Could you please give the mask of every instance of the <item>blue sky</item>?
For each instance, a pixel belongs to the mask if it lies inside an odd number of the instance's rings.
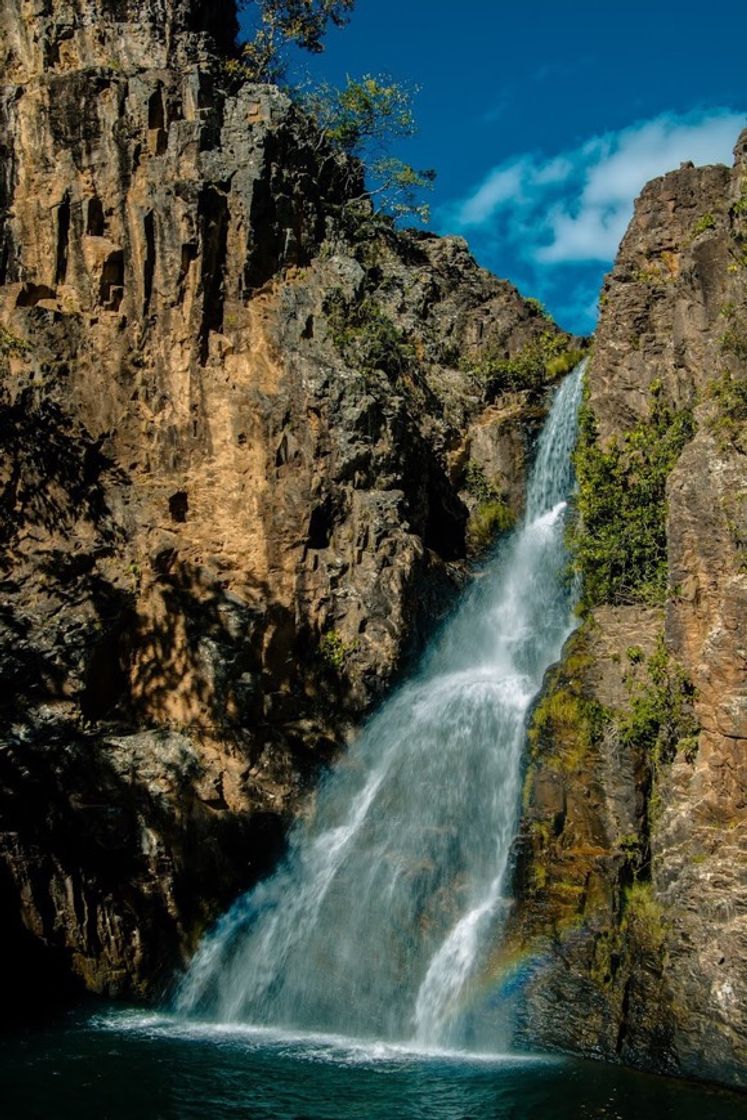
[[[594,327],[596,296],[633,208],[631,204],[646,180],[691,158],[695,163],[729,162],[738,131],[747,123],[747,2],[723,0],[711,4],[649,0],[618,3],[535,0],[530,4],[504,4],[494,0],[358,0],[348,28],[328,34],[325,54],[302,60],[311,78],[342,82],[346,74],[383,73],[421,86],[415,105],[420,128],[418,136],[403,143],[396,153],[420,168],[434,167],[439,173],[431,199],[433,230],[464,235],[479,262],[543,301],[563,327],[584,333]]]

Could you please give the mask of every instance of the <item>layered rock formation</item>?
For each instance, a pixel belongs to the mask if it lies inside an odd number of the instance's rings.
[[[5,955],[27,1001],[34,978],[43,990],[72,976],[95,992],[142,994],[153,990],[192,946],[206,921],[277,858],[285,826],[315,774],[401,668],[464,579],[469,512],[487,496],[517,511],[523,491],[523,464],[545,404],[542,392],[502,395],[460,367],[459,356],[486,346],[508,358],[558,331],[510,286],[478,269],[461,241],[395,231],[363,201],[361,167],[330,150],[288,98],[272,86],[235,86],[221,58],[235,32],[234,6],[185,0],[12,0],[3,6],[0,105],[0,424],[4,452],[0,477],[1,614],[0,899]]]
[[[601,321],[588,374],[590,415],[596,423],[596,448],[623,447],[627,487],[639,486],[641,503],[656,500],[639,485],[648,460],[642,443],[656,437],[647,417],[664,405],[680,433],[662,512],[669,580],[663,601],[620,580],[612,591],[595,597],[535,713],[517,867],[518,902],[506,951],[529,955],[518,1031],[523,1041],[625,1060],[649,1068],[745,1084],[747,1077],[747,697],[745,626],[747,615],[747,215],[747,132],[736,146],[734,168],[685,166],[645,187],[602,297]]]

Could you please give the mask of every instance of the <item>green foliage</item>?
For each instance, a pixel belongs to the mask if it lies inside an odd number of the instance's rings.
[[[747,377],[743,374],[733,373],[727,370],[710,384],[708,396],[716,404],[716,414],[709,420],[709,428],[718,439],[723,447],[727,444],[744,451],[744,425],[747,420]]]
[[[474,554],[485,551],[497,536],[506,532],[512,528],[515,522],[514,514],[505,501],[500,496],[481,500],[471,513],[467,526],[467,542],[469,551]]]
[[[346,85],[340,89],[326,82],[304,96],[304,104],[314,117],[328,141],[351,155],[358,155],[366,144],[387,142],[393,138],[411,137],[417,131],[412,106],[412,91],[384,76],[365,75],[360,79],[346,78]]]
[[[323,634],[320,640],[318,649],[321,660],[330,669],[338,671],[343,667],[349,648],[336,630],[332,629]]]
[[[510,530],[515,525],[515,516],[501,492],[487,477],[483,468],[476,463],[470,462],[465,473],[464,486],[477,503],[470,514],[466,532],[468,549],[473,554],[478,554],[486,550],[493,542],[497,536]]]
[[[414,348],[405,341],[405,337],[370,296],[349,305],[341,291],[337,289],[330,294],[325,302],[324,309],[332,342],[350,367],[358,370],[365,375],[371,375],[377,370],[383,370],[393,381],[411,368],[416,359]]]
[[[551,320],[551,316],[542,302],[538,299],[534,297],[525,297],[525,303],[534,313],[549,321]]]
[[[30,345],[19,337],[15,335],[2,325],[0,325],[0,373],[6,373],[9,366],[9,359],[14,356],[19,357],[26,357],[30,351]]]
[[[494,397],[503,392],[523,389],[538,390],[571,370],[582,357],[582,352],[569,346],[567,337],[553,331],[544,331],[526,343],[514,357],[506,357],[504,348],[497,342],[489,342],[478,355],[464,356],[460,366],[481,381],[489,397]]]
[[[664,642],[661,638],[646,664],[648,680],[632,692],[629,710],[617,720],[620,740],[626,747],[642,751],[652,765],[654,773],[659,765],[673,761],[680,742],[687,741],[687,749],[691,751],[693,738],[697,744],[699,728],[693,713],[694,690],[683,669],[669,654]]]
[[[641,837],[635,833],[630,833],[619,836],[614,846],[624,855],[627,863],[635,867],[640,863],[643,843]]]
[[[501,497],[500,491],[496,488],[494,484],[488,481],[484,468],[475,462],[470,461],[465,472],[464,485],[468,492],[479,501],[486,501],[496,497]]]
[[[705,232],[714,228],[716,224],[715,219],[712,213],[706,212],[694,222],[691,228],[691,236],[695,237]]]
[[[662,268],[661,263],[654,261],[636,270],[634,277],[635,281],[655,288],[662,287],[673,282],[675,278],[671,272],[667,269]]]
[[[654,896],[651,881],[632,883],[625,893],[624,911],[621,929],[628,942],[631,955],[640,953],[659,957],[663,951],[666,937],[666,925],[662,906]]]
[[[263,82],[276,82],[281,79],[286,69],[288,48],[296,46],[316,54],[323,50],[323,37],[329,24],[340,27],[347,23],[355,0],[244,0],[239,6],[249,10],[253,18],[253,35],[243,46],[241,60],[229,60],[226,65],[226,72],[244,80]]]
[[[386,76],[368,74],[357,80],[348,76],[342,89],[325,83],[301,96],[302,106],[316,121],[324,138],[334,147],[361,160],[368,171],[369,183],[368,196],[377,197],[382,208],[394,218],[413,216],[425,222],[429,215],[428,205],[419,200],[420,192],[431,188],[435,179],[434,170],[418,170],[386,151],[393,141],[413,136],[417,130],[411,102],[417,89],[403,85]]]
[[[679,739],[677,746],[677,751],[685,760],[690,765],[694,764],[697,755],[699,744],[699,736],[694,734],[692,735],[686,735]]]
[[[591,664],[589,645],[590,622],[586,622],[573,636],[565,650],[563,660],[551,675],[549,684],[533,713],[528,733],[529,744],[533,755],[542,755],[552,768],[572,773],[585,765],[589,751],[599,742],[610,719],[608,710],[595,699],[586,695],[582,684]]]
[[[29,344],[19,337],[15,335],[2,325],[0,325],[0,356],[5,357],[9,357],[13,355],[20,356],[26,355],[30,350]]]
[[[583,696],[570,682],[552,688],[542,699],[535,709],[528,735],[530,745],[538,750],[544,741],[552,744],[552,753],[548,757],[548,765],[570,773],[584,765],[588,752],[599,739],[608,720],[608,714],[598,702]]]
[[[348,76],[340,89],[326,82],[309,91],[294,90],[294,94],[304,110],[316,120],[323,140],[336,149],[360,160],[367,171],[367,197],[377,197],[380,208],[392,218],[414,217],[423,222],[428,220],[429,208],[421,198],[423,191],[432,188],[436,173],[431,169],[417,169],[389,153],[391,142],[414,135],[416,127],[411,101],[417,90],[385,76],[367,74],[358,79]],[[323,51],[323,37],[329,25],[342,26],[348,22],[355,0],[244,0],[243,4],[253,15],[253,34],[243,46],[240,58],[225,59],[222,72],[229,83],[248,81],[278,83],[286,75],[288,50],[296,46],[315,53]],[[355,206],[359,199],[350,199],[348,205]]]
[[[667,588],[666,481],[684,445],[694,433],[693,419],[690,410],[673,411],[664,401],[659,382],[651,386],[649,417],[604,448],[598,442],[596,421],[586,399],[581,409],[578,443],[574,458],[578,484],[575,519],[569,534],[574,565],[583,578],[583,607],[587,609],[603,603],[623,604],[636,602],[657,603],[664,601]]]
[[[553,383],[572,371],[579,362],[583,356],[583,352],[575,348],[569,348],[547,359],[545,370],[545,375],[548,382]]]
[[[720,342],[721,349],[724,353],[731,354],[741,360],[747,359],[747,333],[733,322],[721,337]]]

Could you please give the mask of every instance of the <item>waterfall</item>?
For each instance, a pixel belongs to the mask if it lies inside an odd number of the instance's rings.
[[[506,894],[511,846],[517,825],[527,712],[573,626],[573,591],[565,574],[564,515],[574,481],[571,460],[582,381],[580,366],[559,387],[538,445],[528,485],[525,517],[510,536],[502,542],[424,658],[418,672],[385,702],[320,786],[313,815],[294,826],[286,860],[275,874],[238,900],[204,939],[177,993],[177,1012],[218,1020],[440,1047],[482,1045],[472,1004],[491,950],[496,946],[510,901]]]

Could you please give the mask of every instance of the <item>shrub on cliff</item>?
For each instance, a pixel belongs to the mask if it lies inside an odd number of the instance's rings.
[[[402,332],[398,329],[372,297],[366,297],[358,302],[348,302],[339,289],[334,289],[327,298],[324,307],[330,340],[351,369],[357,369],[365,376],[371,376],[376,370],[381,370],[393,381],[408,370],[416,361],[414,348],[407,342]]]
[[[418,170],[388,152],[392,140],[414,135],[416,128],[412,105],[413,89],[388,77],[367,74],[359,79],[348,77],[341,89],[325,82],[312,90],[291,90],[302,107],[318,124],[322,139],[334,148],[360,160],[367,172],[367,192],[350,203],[376,197],[379,207],[394,218],[413,217],[426,222],[430,208],[420,200],[420,193],[432,185],[436,174],[432,169]],[[224,65],[225,76],[232,82],[252,81],[277,84],[283,81],[287,70],[289,53],[295,46],[317,54],[323,50],[323,37],[329,25],[344,26],[348,21],[356,0],[239,0],[239,6],[250,12],[252,29],[250,37],[241,47],[240,57],[227,59]]]
[[[513,356],[506,356],[500,340],[490,340],[478,354],[466,355],[460,364],[465,371],[471,373],[484,385],[488,397],[493,398],[503,392],[515,390],[541,390],[549,383],[554,382],[574,368],[584,355],[582,351],[570,346],[567,336],[548,330],[536,335]]]
[[[649,417],[603,448],[598,441],[596,421],[587,401],[581,409],[579,438],[574,460],[578,479],[577,516],[570,535],[575,564],[583,580],[583,603],[589,608],[603,603],[662,602],[667,591],[666,480],[694,428],[690,410],[673,411],[664,400],[659,382],[651,386]]]

